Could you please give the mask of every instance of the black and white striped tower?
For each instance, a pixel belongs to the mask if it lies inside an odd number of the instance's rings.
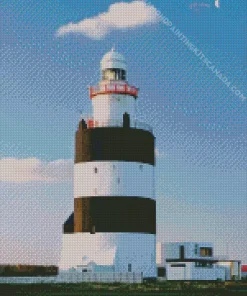
[[[101,80],[96,87],[90,87],[90,96],[93,106],[93,119],[81,120],[76,134],[74,176],[74,211],[64,224],[63,245],[60,269],[66,269],[80,265],[85,266],[92,263],[98,266],[112,267],[115,272],[142,272],[144,277],[156,277],[156,212],[154,167],[155,169],[155,138],[151,129],[148,125],[138,122],[135,115],[138,91],[136,87],[130,86],[126,80],[127,69],[125,59],[113,49],[104,56],[101,62]]]

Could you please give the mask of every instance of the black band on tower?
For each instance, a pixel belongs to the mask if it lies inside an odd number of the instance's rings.
[[[120,232],[143,233],[156,234],[156,201],[148,198],[135,197],[119,196],[108,197],[102,196],[96,196],[98,197],[75,198],[74,203],[74,217],[71,216],[64,224],[64,233],[72,233],[72,222],[74,225],[74,232],[88,232],[92,233],[103,232]]]
[[[75,158],[75,163],[91,161],[112,161],[110,160],[139,162],[146,163],[154,165],[155,163],[154,147],[155,143],[155,136],[150,132],[145,130],[133,128],[114,127],[100,128],[94,128],[90,129],[84,128],[81,123],[77,132],[76,133]]]

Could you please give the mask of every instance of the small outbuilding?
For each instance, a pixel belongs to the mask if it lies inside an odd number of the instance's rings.
[[[159,243],[157,246],[157,265],[159,278],[165,278],[169,280],[237,280],[241,279],[241,269],[240,271],[241,261],[237,260],[229,260],[226,258],[220,258],[214,255],[213,244],[204,242],[171,242],[169,243]]]

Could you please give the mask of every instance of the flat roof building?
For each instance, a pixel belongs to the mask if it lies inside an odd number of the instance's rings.
[[[221,280],[237,280],[241,279],[241,270],[240,272],[241,261],[237,260],[230,260],[225,257],[219,257],[215,256],[214,251],[213,244],[208,242],[171,242],[169,243],[158,243],[156,251],[157,255],[156,258],[157,260],[158,276],[165,278],[168,280]]]

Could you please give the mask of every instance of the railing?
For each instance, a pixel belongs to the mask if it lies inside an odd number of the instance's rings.
[[[113,93],[118,94],[125,94],[130,95],[136,97],[138,96],[138,88],[134,87],[135,86],[130,86],[126,83],[124,84],[103,84],[96,86],[89,87],[90,98],[92,99],[95,96],[101,94],[109,94]]]
[[[123,127],[123,120],[117,120],[103,121],[99,121],[92,119],[88,119],[87,122],[87,128],[91,128],[104,127]],[[133,128],[146,130],[150,132],[153,132],[153,130],[151,126],[145,123],[141,122],[137,120],[132,120],[134,121],[130,121],[130,128]]]

